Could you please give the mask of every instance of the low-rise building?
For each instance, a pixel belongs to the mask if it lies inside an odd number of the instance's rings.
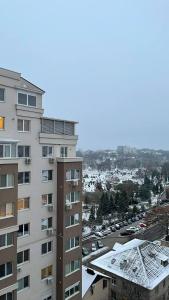
[[[146,240],[133,239],[133,240],[123,245],[117,244],[113,249],[113,250],[91,262],[92,266],[97,270],[111,277],[112,283],[112,300],[165,300],[169,299],[169,248],[161,246],[154,242],[150,242]]]
[[[82,299],[85,300],[110,300],[111,298],[111,278],[99,272],[89,268],[82,266]]]

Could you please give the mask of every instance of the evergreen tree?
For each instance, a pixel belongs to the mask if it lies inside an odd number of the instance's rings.
[[[92,222],[95,220],[95,207],[92,205],[90,212],[89,221]]]

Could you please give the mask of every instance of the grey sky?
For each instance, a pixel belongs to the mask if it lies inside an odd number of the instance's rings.
[[[13,69],[20,72],[29,80],[34,82],[45,90],[44,104],[46,115],[55,117],[78,120],[79,147],[83,149],[95,149],[114,148],[120,144],[125,144],[140,147],[145,147],[169,149],[169,15],[169,0],[163,0],[65,0],[53,0],[47,1],[41,0],[0,0],[1,15],[0,22],[0,65],[5,68]]]

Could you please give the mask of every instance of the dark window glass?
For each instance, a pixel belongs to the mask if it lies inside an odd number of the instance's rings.
[[[25,236],[27,234],[29,234],[29,224],[24,224],[24,232]]]
[[[29,249],[28,249],[24,251],[24,261],[29,261]]]
[[[23,252],[19,252],[18,254],[17,252],[17,264],[21,264],[23,261]]]
[[[0,145],[0,157],[3,157],[3,145]]]
[[[36,107],[36,96],[28,95],[28,106],[31,106]]]
[[[4,247],[5,245],[5,234],[1,235],[0,236],[0,247]]]
[[[18,157],[24,157],[24,147],[22,146],[18,146]]]
[[[52,251],[52,242],[48,242],[48,252]]]
[[[8,233],[7,236],[7,245],[12,245],[13,243],[13,233]]]
[[[3,265],[0,265],[0,278],[4,277],[5,275],[5,264],[1,264]]]
[[[29,277],[27,276],[25,277],[24,278],[24,288],[29,286]]]
[[[50,170],[48,172],[48,180],[52,180],[53,176],[53,172],[54,171]]]
[[[43,157],[47,157],[48,155],[48,147],[47,146],[43,146],[42,149],[42,155]]]
[[[18,93],[18,104],[27,105],[27,95],[22,93]]]
[[[25,172],[25,183],[29,183],[30,181],[30,172]]]
[[[52,204],[52,194],[48,194],[48,204]]]
[[[51,228],[52,226],[52,217],[48,218],[48,228]]]
[[[8,262],[6,268],[6,269],[7,274],[5,275],[8,275],[12,273],[12,263],[10,262]]]
[[[13,292],[9,292],[11,293],[7,293],[7,300],[13,300]],[[0,298],[0,300],[1,300],[1,299]]]
[[[5,94],[5,89],[1,88],[0,89],[0,101],[4,101],[5,99],[4,100],[5,96],[4,98]]]
[[[46,254],[47,252],[47,243],[43,243],[45,244],[42,244],[42,251],[41,249],[42,254]]]
[[[22,184],[23,182],[23,172],[18,172],[18,184]]]

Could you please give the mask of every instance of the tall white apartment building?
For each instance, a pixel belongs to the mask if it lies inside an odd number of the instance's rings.
[[[76,157],[76,151],[77,137],[75,133],[76,122],[43,117],[42,99],[44,91],[22,77],[20,73],[0,68],[0,300],[61,300],[66,299],[81,300],[81,215],[82,159]]]

